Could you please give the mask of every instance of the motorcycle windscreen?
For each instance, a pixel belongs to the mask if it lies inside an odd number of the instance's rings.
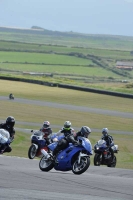
[[[98,146],[102,148],[106,148],[107,147],[106,142],[105,140],[99,140],[97,143]]]
[[[78,139],[80,141],[82,145],[89,153],[91,156],[93,153],[92,146],[90,140],[87,138],[86,138],[79,136]]]

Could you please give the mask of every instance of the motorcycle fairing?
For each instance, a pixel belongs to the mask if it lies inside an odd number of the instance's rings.
[[[93,152],[91,143],[89,139],[87,138],[83,138],[85,137],[78,136],[78,140],[87,151],[88,153],[89,151],[89,155],[93,155]]]
[[[57,159],[58,164],[55,164],[54,168],[57,170],[64,171],[68,171],[72,169],[72,160],[73,156],[77,153],[78,156],[79,152],[83,150],[84,149],[81,145],[81,147],[76,146],[78,147],[73,146],[75,145],[69,144],[69,147],[64,150],[63,150],[60,152],[59,153],[57,156],[56,161]]]
[[[40,148],[44,148],[42,147],[46,146],[46,140],[42,139],[38,139],[38,137],[34,135],[33,135],[31,139],[31,141],[34,145],[35,144],[39,145]]]

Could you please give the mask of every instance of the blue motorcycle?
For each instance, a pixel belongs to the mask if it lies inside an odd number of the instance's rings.
[[[56,157],[56,162],[48,158],[47,160],[44,155],[39,162],[39,168],[43,171],[49,171],[54,168],[55,170],[60,171],[70,171],[70,170],[75,174],[81,174],[83,173],[89,168],[90,164],[90,156],[93,154],[91,142],[90,143],[89,139],[79,136],[78,138],[79,144],[78,146],[74,146],[72,143],[69,143],[69,146],[65,149],[60,151]],[[57,142],[48,145],[48,147],[52,152],[57,145]]]

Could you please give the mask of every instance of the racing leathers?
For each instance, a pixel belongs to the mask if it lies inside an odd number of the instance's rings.
[[[53,155],[56,156],[59,151],[64,149],[68,147],[69,143],[72,143],[76,145],[77,144],[79,143],[74,139],[74,134],[75,132],[73,128],[68,129],[70,130],[63,128],[57,133],[57,135],[61,133],[63,133],[64,136],[65,137],[60,140],[59,141],[57,145],[53,151]]]
[[[113,149],[111,147],[114,145],[113,138],[111,135],[106,135],[108,136],[102,136],[101,139],[106,141],[106,144],[109,148],[110,153],[111,151],[112,160],[114,156],[114,154]]]
[[[52,130],[49,126],[49,128],[45,128],[43,127],[39,130],[43,133],[43,137],[46,141],[47,145],[48,145],[52,142],[51,139],[52,134]]]

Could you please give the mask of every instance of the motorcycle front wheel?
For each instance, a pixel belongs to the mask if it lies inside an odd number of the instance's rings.
[[[116,156],[114,154],[113,161],[109,164],[106,166],[110,167],[115,167],[117,162]]]
[[[80,162],[79,164],[78,161],[78,157],[77,160],[75,160],[72,166],[72,171],[74,174],[78,174],[78,175],[83,173],[89,168],[90,164],[90,158],[88,157],[81,157]]]
[[[28,155],[29,159],[34,159],[35,155],[36,157],[37,150],[35,146],[35,145],[32,144],[29,149],[28,151]]]
[[[40,159],[39,166],[40,170],[48,172],[49,171],[54,167],[54,164],[52,160],[50,160],[46,159],[44,156]]]
[[[100,166],[101,164],[101,160],[102,160],[101,156],[103,155],[99,154],[96,153],[94,157],[94,166]]]

